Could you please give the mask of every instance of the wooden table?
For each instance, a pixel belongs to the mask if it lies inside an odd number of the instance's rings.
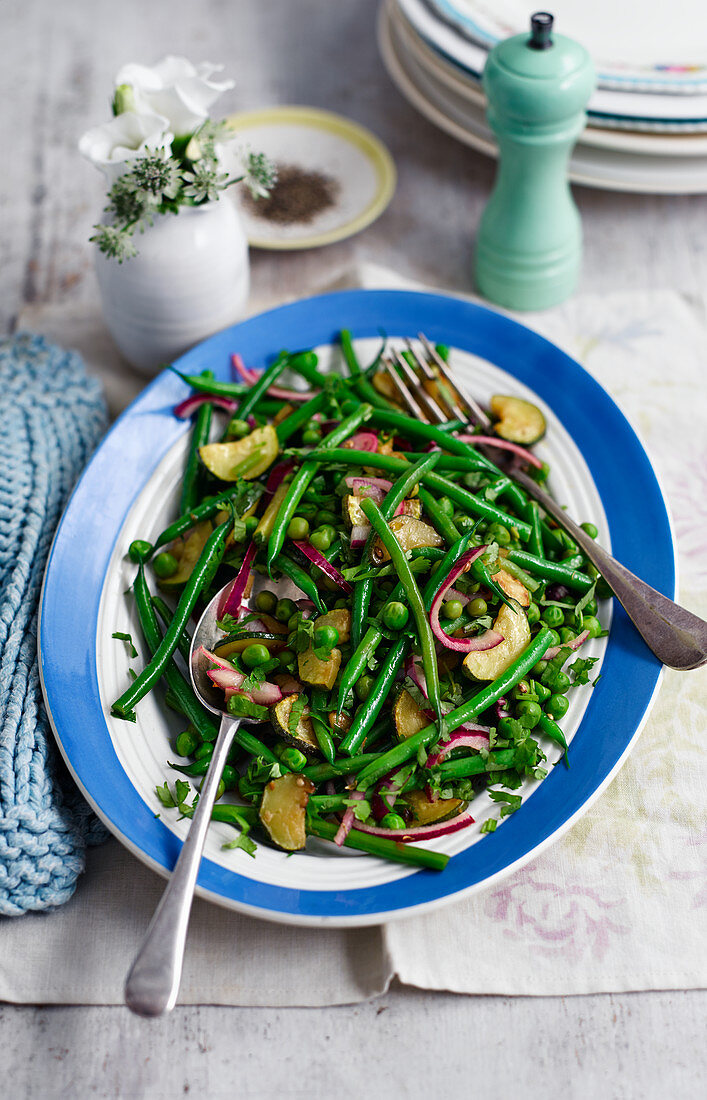
[[[150,63],[168,52],[225,62],[238,87],[220,101],[225,112],[287,102],[335,109],[371,127],[389,146],[400,170],[397,194],[383,218],[356,238],[318,251],[291,254],[255,253],[252,258],[254,296],[271,299],[322,283],[357,260],[370,260],[446,289],[469,291],[471,250],[476,226],[493,178],[493,164],[439,132],[414,112],[390,83],[377,56],[374,31],[377,0],[325,4],[320,0],[150,0],[61,0],[5,0],[0,21],[5,56],[0,71],[3,167],[0,185],[0,325],[8,332],[27,303],[72,303],[95,309],[96,294],[87,239],[103,203],[101,180],[75,151],[80,132],[106,118],[112,74],[128,59]],[[377,1000],[353,1007],[305,1010],[184,1008],[163,1021],[142,1022],[121,1008],[0,1008],[6,1070],[0,1097],[169,1097],[189,1093],[210,1097],[351,1096],[363,1086],[397,1097],[417,1096],[439,1087],[470,1095],[517,1093],[525,1097],[652,1097],[669,1091],[688,1097],[698,1095],[706,1067],[703,992],[673,992],[555,998],[464,997],[396,988]],[[672,287],[704,311],[707,306],[707,197],[653,197],[576,189],[587,240],[581,290]]]

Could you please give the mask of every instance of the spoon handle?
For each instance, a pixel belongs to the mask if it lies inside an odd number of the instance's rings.
[[[522,484],[574,539],[585,555],[599,570],[650,649],[666,666],[683,671],[697,668],[707,663],[707,623],[638,578],[603,549],[565,513],[563,509],[529,477],[523,473],[514,473],[514,477]]]
[[[223,716],[204,786],[201,791],[188,834],[164,892],[126,981],[125,1000],[128,1007],[139,1016],[153,1017],[161,1015],[174,1007],[180,984],[186,938],[193,896],[207,832],[223,767],[234,736],[239,726],[239,720]]]

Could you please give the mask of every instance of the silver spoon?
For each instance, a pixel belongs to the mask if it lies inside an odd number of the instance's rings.
[[[137,1014],[148,1017],[155,1017],[172,1010],[175,1005],[180,983],[189,918],[201,859],[222,770],[237,730],[242,723],[254,723],[250,718],[232,718],[224,708],[224,693],[215,688],[206,674],[208,663],[199,652],[201,646],[211,650],[223,636],[223,631],[217,626],[218,610],[232,584],[232,580],[212,599],[201,617],[192,638],[189,666],[193,689],[206,708],[221,716],[220,728],[211,760],[187,836],[159,904],[126,981],[125,1000],[128,1007]]]

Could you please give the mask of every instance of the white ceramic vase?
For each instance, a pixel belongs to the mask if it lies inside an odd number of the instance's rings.
[[[249,292],[249,264],[247,240],[235,205],[227,196],[221,196],[218,200],[199,207],[182,207],[177,214],[156,215],[153,224],[134,238],[139,254],[121,263],[97,251],[96,268],[105,322],[118,347],[127,360],[143,373],[152,374],[201,340],[238,320],[244,314]]]

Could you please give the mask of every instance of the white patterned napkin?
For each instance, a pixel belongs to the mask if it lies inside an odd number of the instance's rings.
[[[199,901],[194,908],[181,1002],[254,1005],[319,1005],[361,1000],[385,989],[394,976],[414,986],[468,993],[531,995],[706,987],[707,983],[707,755],[704,749],[707,674],[702,670],[682,675],[667,671],[658,700],[639,742],[622,771],[589,812],[553,847],[495,888],[425,916],[354,932],[283,928],[231,914]],[[707,328],[698,313],[673,291],[639,292],[581,296],[554,310],[517,317],[577,357],[617,401],[646,443],[672,510],[678,542],[682,602],[707,618],[707,463],[705,425],[707,421]],[[0,962],[0,999],[22,1002],[120,1003],[124,976],[162,888],[161,882],[113,842],[91,854],[89,869],[73,900],[54,914],[33,914],[2,925],[4,950]],[[91,370],[102,328],[84,324],[63,311],[37,311],[21,320],[68,346],[79,346]],[[385,269],[366,266],[343,274],[337,286],[412,287]],[[114,410],[132,395],[136,382],[98,355]]]

